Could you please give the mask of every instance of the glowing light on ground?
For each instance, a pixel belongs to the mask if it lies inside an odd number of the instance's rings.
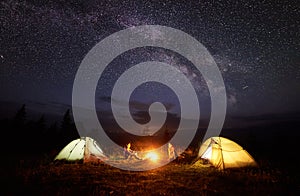
[[[146,154],[146,159],[150,159],[151,161],[156,162],[159,158],[158,154],[157,154],[154,152],[150,152]]]

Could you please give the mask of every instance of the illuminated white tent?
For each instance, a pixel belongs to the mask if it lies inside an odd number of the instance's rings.
[[[63,160],[72,161],[83,160],[83,162],[101,162],[101,159],[105,159],[107,158],[95,140],[89,137],[83,137],[72,141],[63,148],[58,154],[55,158],[54,160]]]
[[[198,157],[208,160],[212,165],[219,169],[232,168],[251,166],[257,166],[257,164],[252,156],[244,149],[239,145],[231,140],[228,139],[223,137],[212,137],[208,139],[201,145],[199,152]]]

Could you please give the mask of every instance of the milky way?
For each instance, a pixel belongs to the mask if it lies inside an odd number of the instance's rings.
[[[204,45],[214,58],[224,78],[228,99],[228,112],[234,114],[243,114],[252,115],[266,113],[276,113],[300,110],[300,54],[300,8],[296,1],[281,1],[277,3],[270,1],[211,1],[190,2],[174,1],[148,2],[128,1],[48,1],[44,4],[33,1],[24,1],[11,0],[1,2],[0,29],[1,60],[0,73],[0,101],[28,101],[46,103],[58,102],[64,104],[71,104],[72,85],[77,70],[83,58],[94,45],[110,34],[129,27],[149,24],[164,25],[179,29],[191,35]],[[144,49],[134,54],[127,55],[127,59],[123,59],[122,63],[128,66],[147,59],[164,61],[180,69],[192,82],[200,95],[209,96],[205,82],[192,66],[173,53],[159,49],[155,51]],[[119,70],[107,69],[107,76],[113,78],[121,74]],[[104,82],[107,86],[112,85],[109,78]],[[120,68],[121,61],[116,61]]]

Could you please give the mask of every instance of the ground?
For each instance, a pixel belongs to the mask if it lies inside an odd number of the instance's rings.
[[[190,164],[174,162],[157,169],[142,172],[124,171],[102,163],[98,164],[86,163],[57,163],[46,161],[32,161],[24,160],[13,166],[14,176],[6,170],[2,170],[1,181],[2,188],[1,190],[4,195],[104,195],[299,195],[300,191],[299,179],[297,177],[297,171],[292,172],[284,168],[271,167],[266,163],[261,163],[259,168],[243,168],[220,171],[208,165],[200,164],[196,166]]]

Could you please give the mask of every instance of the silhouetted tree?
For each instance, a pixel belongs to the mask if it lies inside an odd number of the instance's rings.
[[[46,150],[55,150],[59,148],[59,142],[60,142],[58,138],[60,137],[59,132],[59,130],[57,122],[53,122],[55,123],[51,124],[47,131],[45,135],[46,141],[45,139],[46,145]]]
[[[24,103],[21,108],[16,112],[16,114],[13,119],[12,122],[11,128],[8,130],[9,138],[13,138],[16,142],[15,141],[16,147],[16,152],[20,152],[20,154],[22,150],[25,151],[25,150],[24,146],[26,145],[25,141],[27,137],[26,132],[27,125],[26,124],[26,106]]]
[[[17,112],[13,120],[14,125],[20,127],[20,126],[24,126],[26,121],[26,106],[24,103],[22,106]]]
[[[33,125],[32,130],[28,130],[31,131],[31,135],[32,134],[30,139],[33,140],[32,144],[34,152],[43,152],[45,148],[45,147],[46,142],[44,141],[48,139],[46,137],[45,139],[46,129],[46,122],[45,117],[43,114],[37,121],[33,122]]]
[[[70,130],[72,126],[72,122],[70,114],[70,109],[68,109],[65,113],[63,117],[63,120],[61,124],[61,128],[62,132],[64,130]]]
[[[39,132],[43,134],[44,134],[46,130],[45,131],[46,126],[46,122],[45,117],[43,114],[38,121],[36,123],[36,127]]]
[[[68,143],[72,140],[78,138],[79,136],[74,123],[73,122],[71,116],[70,109],[68,109],[65,113],[62,121],[60,130],[61,136],[60,136],[62,141],[62,145],[66,145]]]
[[[58,133],[58,127],[57,122],[53,122],[55,123],[51,124],[47,132],[47,135],[51,136],[51,138],[54,138],[59,136]]]

